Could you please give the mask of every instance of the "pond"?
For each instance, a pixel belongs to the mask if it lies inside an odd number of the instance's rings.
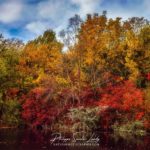
[[[113,134],[106,132],[98,132],[97,134],[99,139],[98,144],[92,145],[78,145],[80,144],[72,145],[55,145],[50,142],[52,137],[50,132],[37,131],[24,129],[0,129],[0,150],[150,150],[150,135],[148,135],[140,137],[126,136],[128,137],[122,136],[117,136]]]

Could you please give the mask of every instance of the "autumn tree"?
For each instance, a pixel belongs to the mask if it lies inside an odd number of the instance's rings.
[[[126,59],[125,66],[127,67],[129,74],[129,78],[135,81],[136,81],[139,76],[141,76],[141,74],[145,74],[145,71],[143,71],[148,69],[146,68],[149,68],[148,62],[149,56],[149,46],[147,43],[148,38],[147,33],[149,33],[149,24],[147,20],[143,18],[142,18],[135,17],[131,18],[123,24],[126,29],[126,35],[125,33],[126,39],[126,50],[125,61]]]
[[[18,70],[21,72],[22,76],[22,83],[24,84],[28,84],[32,83],[37,84],[43,80],[47,81],[46,80],[47,77],[48,79],[48,76],[56,78],[54,77],[59,74],[61,72],[61,68],[60,68],[62,61],[61,57],[62,51],[61,53],[62,45],[62,44],[56,40],[56,38],[55,33],[51,30],[47,30],[40,36],[34,40],[27,43],[23,51],[19,61]]]
[[[63,40],[65,47],[67,47],[67,52],[64,52],[63,57],[63,69],[67,76],[67,80],[68,78],[70,82],[70,87],[75,95],[79,95],[79,94],[81,90],[82,82],[81,78],[83,78],[83,75],[81,67],[82,51],[79,50],[81,49],[77,49],[78,37],[80,31],[80,27],[82,22],[82,20],[79,15],[76,14],[76,15],[70,18],[69,21],[67,29],[60,32],[60,36]]]
[[[23,44],[20,40],[14,39],[7,39],[0,35],[0,117],[1,123],[9,125],[18,125],[20,122],[20,105],[18,101],[17,100],[17,92],[19,87],[18,85],[19,73],[16,68],[16,67],[18,64],[20,53],[24,45]],[[14,94],[7,94],[9,93],[13,92],[12,93]]]
[[[16,67],[18,63],[19,58],[21,50],[23,47],[23,43],[20,41],[16,39],[5,39],[1,34],[0,39],[0,73],[0,90],[4,92],[6,90],[12,87],[16,87],[18,86],[17,83],[19,75],[19,73],[16,69]]]
[[[121,22],[121,18],[111,19],[107,19],[106,15],[103,11],[103,14],[99,16],[98,14],[88,15],[86,21],[82,23],[78,38],[79,38],[77,46],[74,48],[81,51],[82,65],[82,70],[86,74],[87,80],[90,84],[95,86],[99,86],[101,82],[100,80],[103,76],[103,72],[109,72],[114,75],[120,76],[124,79],[130,79],[135,81],[140,75],[143,71],[141,70],[145,68],[142,64],[143,67],[141,67],[140,60],[145,59],[148,68],[148,61],[149,57],[148,55],[149,51],[148,44],[144,44],[141,39],[145,39],[149,37],[144,34],[148,32],[149,25],[147,20],[143,18],[136,18],[134,17],[125,22]],[[146,46],[146,48],[143,47]]]

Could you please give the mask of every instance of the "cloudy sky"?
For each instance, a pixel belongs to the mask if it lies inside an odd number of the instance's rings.
[[[25,42],[32,39],[40,34],[45,30],[50,28],[57,32],[66,27],[69,18],[75,14],[79,14],[84,19],[87,13],[97,13],[101,14],[103,10],[107,10],[107,16],[114,18],[118,16],[126,19],[133,16],[144,17],[150,20],[150,0],[0,0],[0,31],[5,37],[10,38],[14,37],[19,38]]]

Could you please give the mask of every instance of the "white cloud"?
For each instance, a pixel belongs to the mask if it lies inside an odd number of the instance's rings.
[[[71,0],[73,4],[75,4],[79,6],[79,12],[78,12],[82,17],[89,13],[95,13],[96,10],[98,6],[98,4],[99,6],[102,1],[103,0]]]
[[[36,21],[34,22],[30,22],[32,23],[27,24],[25,28],[29,30],[30,32],[36,34],[34,35],[39,35],[40,34],[50,27],[50,24],[48,22]]]
[[[13,1],[14,0],[10,1],[6,1],[0,5],[0,22],[7,23],[9,23],[19,20],[21,16],[21,12],[23,7],[23,4],[22,3],[18,1]]]
[[[46,19],[49,18],[55,19],[57,16],[57,15],[61,15],[59,14],[58,14],[61,9],[62,9],[61,4],[61,0],[60,2],[56,1],[54,3],[50,0],[48,1],[47,1],[39,3],[38,8],[38,13],[39,17]]]
[[[42,20],[51,20],[51,23],[55,24],[53,27],[53,28],[56,32],[57,33],[62,29],[66,28],[67,22],[68,24],[68,19],[76,14],[78,14],[82,17],[83,17],[88,13],[93,13],[95,12],[98,5],[102,0],[46,0],[48,1],[43,1],[38,4],[37,8],[38,12],[37,11],[38,20],[39,18],[42,23]],[[77,6],[75,9],[73,5],[75,5]]]
[[[105,10],[107,10],[108,14],[107,16],[110,18],[114,18],[119,17],[123,18],[123,20],[125,20],[132,17],[145,17],[149,19],[149,15],[150,13],[149,8],[150,10],[149,0],[137,0],[137,4],[136,2],[135,4],[136,0],[131,1],[129,0],[127,1],[129,2],[125,5],[122,3],[118,3],[118,1],[117,0],[112,3],[111,2],[109,3],[105,6],[100,6],[99,11],[100,9]]]
[[[49,28],[50,28],[54,30],[58,33],[60,30],[65,28],[67,23],[68,19],[74,15],[75,13],[72,9],[70,3],[67,3],[66,5],[66,0],[49,0],[45,1],[41,1],[35,8],[37,12],[35,17],[34,15],[34,19],[36,19],[27,24],[25,28],[29,30],[31,32],[37,35],[41,34],[44,31]]]

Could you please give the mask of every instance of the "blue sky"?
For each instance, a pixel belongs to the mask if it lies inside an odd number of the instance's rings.
[[[0,0],[0,32],[7,38],[18,38],[26,42],[26,41],[30,40],[43,33],[47,29],[51,28],[58,33],[60,30],[65,28],[68,22],[68,19],[78,13],[84,19],[87,13],[97,13],[101,14],[103,10],[107,10],[107,16],[111,18],[120,17],[126,19],[133,16],[144,17],[150,20],[150,0]]]

